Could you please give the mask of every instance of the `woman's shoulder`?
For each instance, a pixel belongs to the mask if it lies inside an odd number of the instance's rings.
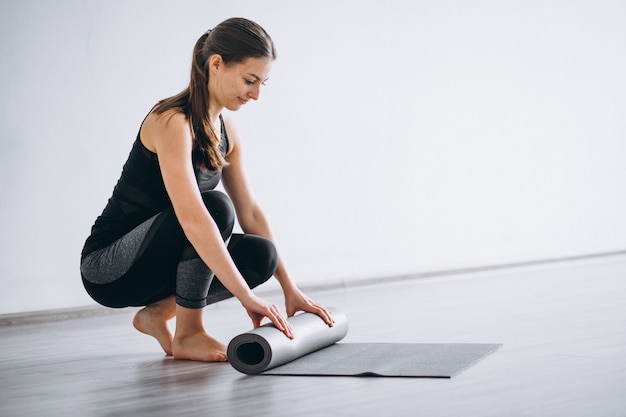
[[[157,141],[167,138],[173,138],[186,139],[190,138],[190,130],[188,120],[182,111],[174,110],[167,110],[161,113],[157,113],[153,109],[143,122],[140,132],[140,138],[145,147],[154,152],[156,151]]]
[[[170,109],[158,113],[154,110],[151,111],[144,122],[144,126],[147,122],[151,129],[162,130],[174,130],[182,128],[187,128],[188,130],[189,124],[185,114],[180,110],[174,109]]]

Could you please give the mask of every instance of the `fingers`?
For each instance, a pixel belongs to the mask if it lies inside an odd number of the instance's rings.
[[[294,337],[292,328],[288,321],[283,317],[276,305],[268,304],[255,312],[249,311],[249,315],[252,320],[254,328],[260,327],[262,320],[266,317],[274,324],[276,328],[282,332],[292,340]]]
[[[300,307],[299,309],[295,308],[292,310],[289,316],[290,317],[294,315],[296,311],[300,310],[318,315],[329,327],[333,327],[334,321],[329,310],[322,305],[318,303],[311,300],[307,299],[305,304]]]
[[[315,305],[315,313],[324,320],[324,321],[329,327],[333,327],[334,323],[334,320],[331,315],[329,310],[327,309],[323,306],[316,303],[314,303]]]
[[[333,327],[335,321],[330,314],[330,312],[327,308],[322,305],[311,300],[308,300],[307,307],[302,310],[312,313],[317,314],[329,327]]]
[[[271,305],[270,310],[267,316],[278,329],[282,331],[285,335],[291,339],[295,338],[294,337],[292,328],[288,321],[283,317],[276,305]]]

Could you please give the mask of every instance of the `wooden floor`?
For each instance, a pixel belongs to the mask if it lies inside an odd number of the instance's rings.
[[[134,331],[130,324],[133,310],[100,316],[45,323],[0,327],[0,417],[25,416],[340,416],[544,416],[626,416],[626,256],[617,256],[593,260],[400,282],[310,293],[316,299],[346,311],[351,327],[345,342],[472,342],[503,343],[503,348],[452,379],[411,379],[405,378],[244,376],[226,364],[205,364],[164,358],[155,341]],[[205,309],[207,329],[224,342],[251,327],[246,315],[236,302],[230,301]]]

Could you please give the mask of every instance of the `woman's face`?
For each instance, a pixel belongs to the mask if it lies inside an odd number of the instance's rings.
[[[225,65],[221,59],[213,59],[213,56],[210,63],[211,74],[209,80],[209,90],[212,101],[214,100],[216,105],[235,112],[250,100],[258,100],[261,86],[268,79],[272,61],[270,58],[248,58],[242,62],[228,65]]]

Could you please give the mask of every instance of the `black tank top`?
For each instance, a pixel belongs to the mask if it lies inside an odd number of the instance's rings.
[[[121,176],[114,188],[112,195],[102,213],[96,220],[82,250],[82,256],[106,247],[154,215],[172,206],[162,178],[157,155],[146,148],[141,141],[139,132],[122,171]],[[199,168],[195,168],[196,179],[201,193],[213,189],[220,183],[222,170],[213,171]],[[221,132],[220,151],[225,157],[229,144],[222,117],[220,116]]]

